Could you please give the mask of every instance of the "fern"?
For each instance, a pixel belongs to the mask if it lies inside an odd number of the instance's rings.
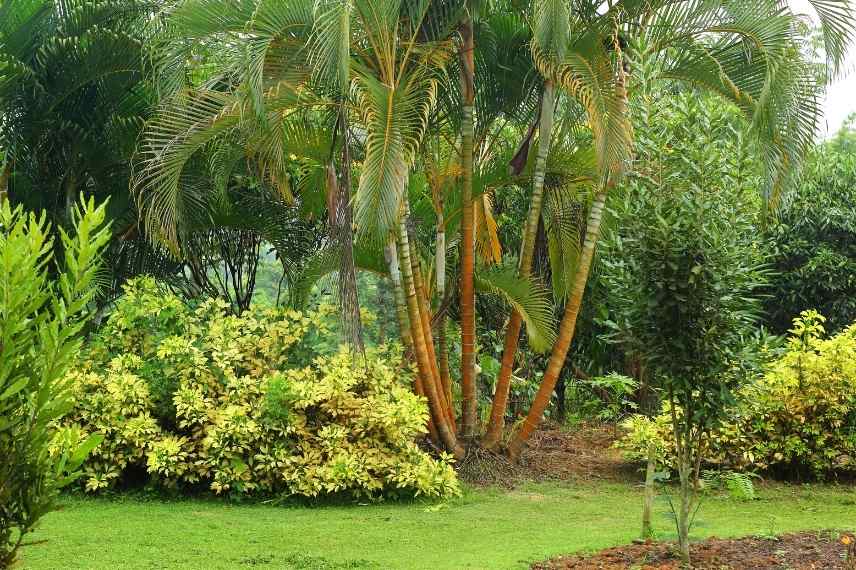
[[[710,490],[726,490],[730,497],[738,500],[751,501],[758,499],[752,479],[759,477],[753,473],[745,473],[729,471],[705,470],[702,474],[702,478],[703,487]]]

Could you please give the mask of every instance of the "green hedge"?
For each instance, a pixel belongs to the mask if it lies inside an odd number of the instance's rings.
[[[368,495],[393,494],[447,496],[459,493],[458,482],[446,456],[436,460],[417,447],[415,440],[424,433],[428,414],[425,402],[411,391],[411,372],[404,367],[398,347],[371,348],[363,358],[342,349],[329,350],[328,306],[311,313],[282,310],[251,311],[239,317],[229,314],[224,302],[210,299],[194,307],[145,278],[129,284],[109,318],[88,345],[72,378],[76,402],[67,422],[80,426],[81,437],[98,432],[105,437],[85,465],[83,482],[88,492],[114,487],[134,467],[144,469],[152,483],[164,488],[206,486],[220,494],[282,493],[309,496],[345,492]]]

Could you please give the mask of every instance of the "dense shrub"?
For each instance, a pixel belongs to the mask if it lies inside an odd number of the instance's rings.
[[[708,437],[709,460],[732,468],[749,469],[768,469],[793,473],[808,472],[819,477],[835,473],[856,472],[856,323],[831,338],[825,338],[824,319],[817,312],[807,311],[795,320],[785,353],[776,358],[760,378],[740,391],[737,404],[730,409],[728,420]],[[647,451],[647,442],[653,439],[664,452],[664,461],[673,464],[674,451],[671,445],[671,423],[668,410],[663,413],[652,420],[637,415],[624,423],[629,432],[619,444],[631,459],[643,460]]]
[[[778,273],[768,307],[770,326],[781,333],[787,329],[793,316],[804,310],[817,309],[828,318],[827,329],[837,332],[856,320],[856,154],[853,143],[856,133],[846,127],[833,139],[818,146],[809,162],[801,184],[784,203],[769,231],[775,251],[775,267]]]
[[[88,317],[87,309],[94,296],[94,285],[100,255],[111,233],[103,224],[106,209],[89,202],[71,212],[76,231],[72,237],[60,229],[61,256],[54,260],[53,230],[44,215],[26,214],[21,208],[11,209],[7,201],[0,201],[0,569],[11,566],[24,539],[43,515],[52,510],[59,490],[73,480],[85,455],[98,441],[98,437],[82,438],[79,431],[56,429],[56,421],[67,412],[70,404],[70,387],[64,377],[81,342],[80,333]],[[61,266],[53,280],[48,269]]]
[[[84,486],[89,492],[112,487],[132,470],[144,470],[151,482],[161,487],[206,485],[218,494],[283,493],[310,496],[341,492],[365,494],[395,493],[447,496],[458,492],[456,477],[445,458],[434,460],[413,442],[424,432],[428,415],[426,405],[410,388],[411,379],[396,348],[384,347],[369,350],[364,359],[342,350],[323,351],[328,307],[311,313],[274,309],[247,311],[240,317],[229,314],[225,302],[213,299],[191,307],[145,278],[129,284],[112,314],[89,345],[73,378],[77,402],[69,418],[89,432],[100,432],[106,437],[85,466]]]

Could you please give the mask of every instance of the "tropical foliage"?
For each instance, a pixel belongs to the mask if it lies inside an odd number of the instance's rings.
[[[73,397],[70,383],[64,376],[81,346],[81,332],[88,319],[88,306],[94,296],[100,254],[109,238],[109,228],[104,226],[105,205],[97,206],[91,200],[77,205],[72,212],[75,231],[72,235],[61,231],[60,258],[54,261],[50,227],[44,212],[39,216],[26,213],[19,207],[12,209],[8,201],[0,203],[0,368],[0,531],[0,567],[7,568],[16,560],[18,550],[26,536],[43,516],[54,509],[58,491],[80,475],[78,468],[87,454],[101,440],[99,435],[77,439],[70,445],[63,444],[73,432],[57,428],[56,424],[70,409]],[[55,280],[48,274],[55,261],[64,269]]]
[[[128,181],[130,170],[129,158],[152,101],[143,83],[144,49],[144,18],[150,6],[136,1],[75,0],[64,2],[5,0],[0,6],[0,144],[5,151],[7,165],[14,171],[9,194],[13,201],[27,204],[30,208],[45,208],[60,219],[69,220],[78,195],[83,191],[100,199],[112,195],[111,208],[117,213],[129,207]]]
[[[747,119],[766,168],[766,195],[775,200],[789,183],[812,138],[816,119],[813,69],[801,54],[802,28],[794,14],[773,2],[622,3],[600,13],[595,2],[572,11],[565,3],[548,1],[519,6],[365,0],[350,2],[227,3],[210,0],[183,0],[163,11],[156,71],[164,100],[146,128],[135,187],[147,226],[168,243],[179,244],[196,214],[216,201],[235,164],[244,164],[282,196],[305,210],[324,204],[331,229],[331,269],[339,268],[341,312],[355,347],[361,344],[353,268],[386,248],[388,265],[370,264],[391,276],[403,338],[418,365],[417,391],[428,397],[433,437],[456,456],[464,452],[458,438],[475,436],[478,383],[475,373],[475,290],[478,280],[509,303],[510,319],[484,444],[494,448],[502,434],[520,327],[526,321],[531,347],[552,347],[550,360],[528,415],[508,449],[517,456],[546,409],[568,353],[598,237],[605,200],[625,172],[633,138],[626,96],[629,64],[625,53],[629,40],[644,40],[644,56],[656,62],[653,75],[678,85],[684,81],[730,100]],[[514,279],[494,278],[482,268],[501,256],[490,195],[514,184],[533,188]],[[549,301],[532,272],[536,236],[542,217],[550,245],[553,285],[566,310],[554,344]],[[449,313],[449,268],[458,273],[457,314],[461,329],[460,408],[449,367],[445,325],[434,329]],[[838,62],[847,39],[846,14],[823,11],[829,58]],[[460,254],[448,261],[446,236],[460,231]],[[187,186],[186,180],[201,173],[216,184]],[[509,87],[509,69],[528,80]],[[561,166],[584,163],[588,167],[571,173]],[[538,150],[530,160],[529,146],[537,139]],[[511,175],[500,174],[511,163]]]
[[[661,390],[670,414],[676,466],[681,486],[681,501],[675,512],[682,557],[689,560],[688,534],[696,502],[693,492],[704,456],[705,435],[718,426],[742,379],[742,350],[753,325],[761,314],[760,290],[767,282],[766,260],[751,204],[758,201],[752,182],[757,182],[739,142],[721,132],[733,133],[726,120],[712,120],[710,107],[698,104],[696,98],[672,96],[667,103],[644,91],[639,112],[658,130],[655,138],[646,127],[640,135],[635,167],[626,185],[625,210],[616,214],[625,222],[604,241],[601,279],[609,294],[607,301],[613,340],[642,360],[651,385]]]
[[[241,316],[229,315],[223,300],[208,300],[192,308],[148,278],[130,282],[112,314],[88,345],[70,379],[76,403],[64,422],[82,435],[101,433],[104,438],[84,465],[81,483],[87,491],[97,491],[133,481],[133,473],[145,472],[150,483],[162,488],[204,488],[233,495],[276,494],[314,496],[348,492],[370,496],[403,494],[445,497],[459,493],[455,473],[444,459],[434,460],[415,444],[414,439],[424,433],[427,414],[425,402],[411,391],[412,377],[395,348],[369,349],[363,359],[324,343],[327,308],[309,314],[283,309],[250,311]]]
[[[769,305],[771,327],[782,333],[788,329],[792,318],[805,310],[816,309],[828,319],[826,326],[832,331],[842,330],[856,319],[856,155],[851,141],[856,135],[846,128],[832,140],[818,146],[811,157],[799,189],[785,201],[769,231],[776,252],[775,269],[779,272]]]
[[[851,425],[846,352],[856,312],[853,187],[856,144],[848,131],[816,146],[824,87],[841,72],[856,24],[851,0],[808,0],[813,23],[780,0],[0,0],[0,204],[8,284],[0,293],[18,308],[2,313],[0,351],[18,351],[0,365],[0,435],[33,420],[34,438],[0,439],[48,498],[89,447],[100,440],[80,485],[91,492],[141,483],[164,489],[236,495],[453,495],[459,492],[451,465],[501,454],[517,461],[545,416],[614,422],[638,410],[627,446],[647,457],[650,499],[658,460],[678,470],[682,491],[678,530],[685,562],[692,496],[705,461],[823,473],[850,469],[849,435],[821,433]],[[833,339],[821,339],[819,323],[805,315],[788,346],[756,323],[782,334],[796,314],[809,308],[826,313]],[[0,536],[13,550],[34,519],[15,506],[15,529]],[[89,334],[74,372],[63,373],[81,333]],[[3,462],[0,497],[20,481]],[[794,365],[801,391],[792,391]],[[823,393],[831,384],[843,399]]]
[[[706,438],[705,462],[715,466],[746,471],[765,471],[772,474],[824,477],[853,472],[856,468],[856,439],[854,435],[854,418],[856,414],[856,395],[853,390],[856,361],[856,328],[852,325],[834,336],[826,337],[823,317],[816,312],[808,311],[794,321],[786,352],[777,356],[775,351],[768,354],[771,362],[767,371],[739,390],[735,404],[728,409],[723,423],[711,431]],[[624,424],[628,431],[620,446],[633,460],[642,460],[649,441],[656,442],[667,465],[674,466],[675,458],[670,415],[667,411],[652,419],[635,415]]]

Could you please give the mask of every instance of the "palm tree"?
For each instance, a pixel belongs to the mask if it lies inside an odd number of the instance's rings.
[[[4,0],[0,5],[0,150],[5,156],[0,182],[0,192],[32,209],[44,208],[53,213],[59,222],[67,223],[80,191],[102,199],[110,195],[112,214],[117,216],[130,207],[128,187],[129,161],[134,143],[150,106],[150,95],[142,81],[144,60],[144,20],[152,5],[136,0],[109,1],[105,0]]]
[[[366,0],[350,2],[236,4],[206,0],[190,0],[170,8],[166,24],[172,38],[164,51],[162,84],[174,94],[147,129],[136,187],[148,223],[159,226],[161,237],[176,243],[187,220],[187,190],[180,181],[196,155],[207,148],[232,146],[235,140],[271,180],[287,185],[290,155],[317,174],[324,172],[328,181],[309,190],[327,189],[327,198],[354,204],[354,218],[358,236],[366,243],[384,244],[395,235],[398,262],[414,352],[419,368],[418,388],[428,397],[433,423],[446,448],[460,455],[449,405],[440,397],[438,372],[432,362],[433,340],[422,324],[429,322],[420,296],[421,272],[414,275],[414,261],[406,221],[408,180],[434,100],[441,73],[452,52],[448,41],[424,41],[418,37],[429,3],[410,3],[397,0]],[[229,55],[219,71],[197,86],[181,87],[186,72],[178,62],[186,59],[188,34],[200,46]],[[342,140],[354,142],[361,162],[356,193],[334,198],[330,158]],[[307,117],[329,117],[329,109],[336,109],[334,132],[340,129],[344,136],[327,138],[329,151],[312,153],[304,141],[325,137],[307,136]],[[340,167],[350,176],[352,167],[347,160]],[[310,201],[309,192],[301,192],[301,199]]]
[[[735,104],[746,116],[763,151],[769,182],[766,196],[772,203],[797,173],[799,163],[812,143],[819,115],[818,87],[801,49],[802,40],[798,18],[783,2],[768,0],[754,3],[704,0],[663,1],[659,2],[622,1],[599,13],[599,1],[582,8],[569,22],[582,57],[570,57],[562,61],[547,59],[539,63],[556,73],[563,88],[580,95],[591,112],[588,118],[615,119],[591,126],[601,141],[597,146],[602,179],[590,206],[583,245],[556,342],[538,392],[527,417],[508,448],[512,457],[518,456],[532,432],[540,422],[556,384],[571,343],[599,233],[606,196],[619,181],[624,169],[624,152],[610,153],[612,147],[622,148],[628,137],[629,122],[626,116],[625,69],[622,51],[628,35],[644,35],[652,48],[649,56],[662,59],[662,78],[709,90]],[[852,14],[847,1],[812,1],[821,17],[828,53],[834,70],[839,65],[852,32]],[[598,85],[611,85],[610,91],[618,96],[599,101]]]
[[[353,245],[353,265],[370,264],[392,278],[401,333],[418,367],[414,389],[429,401],[432,438],[457,456],[464,454],[461,439],[476,435],[475,392],[472,300],[476,290],[501,296],[513,308],[505,339],[503,363],[484,444],[495,447],[502,433],[510,378],[522,323],[526,323],[531,346],[553,347],[549,364],[533,406],[508,450],[517,457],[546,408],[570,347],[609,192],[618,185],[630,159],[633,137],[627,104],[625,47],[629,38],[645,35],[653,57],[662,58],[662,80],[687,83],[718,93],[738,106],[751,122],[769,164],[772,197],[789,181],[782,163],[792,169],[810,141],[817,109],[794,15],[774,0],[753,4],[705,0],[626,0],[601,7],[599,1],[576,3],[574,11],[558,0],[536,0],[525,8],[531,27],[509,6],[480,7],[448,0],[316,0],[272,1],[181,0],[163,10],[158,78],[165,103],[145,131],[135,185],[145,220],[167,244],[179,241],[192,211],[218,195],[217,191],[190,188],[185,176],[203,156],[220,158],[202,162],[213,179],[226,180],[233,164],[245,163],[285,198],[300,207],[324,203],[336,224],[341,204],[352,205],[356,239],[346,232],[339,245]],[[510,184],[529,184],[534,190],[516,269],[489,266],[501,257],[490,215],[489,196]],[[459,431],[443,329],[433,338],[453,302],[446,283],[459,276],[463,358],[461,426]],[[542,222],[548,234],[555,297],[566,305],[555,343],[550,328],[552,303],[532,272],[536,233]],[[850,13],[824,11],[832,60],[841,57],[843,24]],[[340,266],[321,257],[305,266],[303,283]],[[585,208],[585,228],[566,221]],[[446,256],[456,239],[463,245],[458,260]],[[530,160],[528,148],[538,130],[538,150]],[[379,268],[380,250],[385,248],[386,268]]]

